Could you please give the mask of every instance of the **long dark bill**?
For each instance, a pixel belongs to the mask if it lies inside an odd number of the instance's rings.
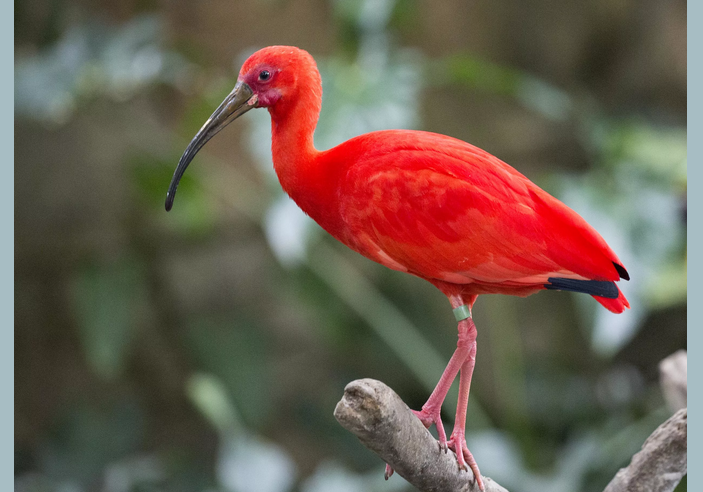
[[[168,190],[165,205],[166,211],[171,211],[179,182],[186,169],[197,153],[208,141],[230,123],[240,116],[256,106],[256,102],[253,91],[247,83],[237,82],[233,90],[210,117],[192,140],[182,156],[175,171]]]

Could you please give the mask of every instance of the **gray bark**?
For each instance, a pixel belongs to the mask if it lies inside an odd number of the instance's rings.
[[[645,442],[640,452],[634,455],[629,466],[619,470],[613,480],[609,483],[604,492],[668,492],[673,491],[687,471],[687,408],[680,410],[655,430]]]
[[[350,383],[346,386],[344,396],[336,406],[334,414],[342,426],[357,436],[362,444],[374,452],[400,475],[422,492],[479,492],[471,471],[459,470],[455,454],[451,450],[446,453],[440,450],[437,441],[415,416],[395,392],[383,383],[372,379],[362,379]],[[620,470],[603,492],[671,492],[687,472],[687,408],[680,410],[653,432],[645,442],[641,450],[633,457],[629,466]],[[490,478],[483,476],[486,492],[508,492]]]
[[[479,487],[475,482],[471,471],[460,470],[454,453],[450,450],[446,453],[440,450],[437,441],[394,391],[383,383],[372,379],[362,379],[350,383],[346,386],[343,398],[336,406],[334,414],[342,426],[357,436],[362,443],[395,469],[393,470],[422,492],[479,492]],[[507,492],[507,490],[489,478],[483,477],[486,492]]]
[[[660,373],[660,382],[663,394],[669,408],[676,412],[673,416],[656,429],[652,435],[646,440],[641,450],[632,459],[628,467],[619,470],[604,492],[634,492],[638,491],[665,492],[673,491],[687,471],[687,398],[687,354],[685,350],[680,350],[661,361],[659,365]]]
[[[681,409],[687,407],[687,352],[684,350],[680,350],[660,361],[659,365],[660,377],[660,383],[665,400],[672,413]]]

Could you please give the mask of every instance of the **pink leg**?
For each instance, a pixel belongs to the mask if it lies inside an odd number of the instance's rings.
[[[482,491],[483,484],[474,459],[466,446],[464,434],[469,387],[475,361],[476,341],[476,329],[472,319],[468,318],[458,322],[459,337],[457,347],[434,390],[420,411],[413,411],[423,424],[428,428],[434,423],[437,429],[440,448],[446,452],[448,447],[459,441],[455,436],[458,426],[461,430],[462,447],[468,455],[465,462],[463,452],[458,458],[459,464],[462,468],[466,468],[466,460],[473,471]],[[460,390],[457,411],[457,418],[451,440],[447,442],[446,433],[441,421],[441,408],[444,400],[453,382],[461,369]],[[453,309],[466,304],[460,295],[450,295],[449,299]],[[385,476],[386,481],[394,472],[392,467],[386,463]],[[470,369],[465,369],[470,363]],[[476,299],[474,297],[470,304]]]
[[[460,382],[455,423],[450,439],[447,444],[449,448],[456,452],[458,464],[462,468],[467,469],[467,465],[472,471],[480,489],[484,491],[484,485],[476,462],[472,454],[467,447],[465,436],[465,429],[466,417],[469,393],[472,375],[475,364],[476,346],[475,340],[467,358],[461,368]]]
[[[461,369],[470,352],[471,347],[474,343],[476,332],[471,319],[467,319],[459,322],[459,339],[457,343],[457,347],[434,390],[420,411],[413,411],[428,429],[434,423],[437,429],[440,447],[446,450],[447,446],[446,434],[443,427],[440,416],[442,404],[454,380]]]
[[[427,429],[434,423],[437,429],[439,440],[438,438],[440,448],[446,452],[448,450],[446,433],[441,420],[441,410],[442,404],[456,376],[462,368],[462,365],[469,355],[470,351],[471,343],[466,337],[462,337],[462,333],[466,333],[470,331],[465,325],[470,321],[473,327],[473,321],[469,319],[459,322],[459,339],[456,349],[436,386],[425,404],[420,411],[413,411]],[[384,476],[387,481],[394,472],[392,467],[387,463]],[[475,341],[475,328],[473,328],[474,338]],[[466,412],[464,409],[464,416]]]

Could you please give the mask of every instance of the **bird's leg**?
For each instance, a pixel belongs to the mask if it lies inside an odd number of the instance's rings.
[[[439,381],[425,404],[420,411],[413,411],[427,429],[434,423],[437,429],[439,446],[447,453],[448,443],[441,419],[441,408],[444,400],[456,376],[463,367],[469,357],[472,350],[475,357],[476,329],[472,319],[469,305],[474,303],[475,296],[468,306],[460,295],[448,296],[458,323],[458,337],[457,346]],[[387,481],[393,474],[395,470],[387,463],[384,476]],[[473,457],[469,454],[472,470],[478,471]],[[479,484],[483,491],[483,484],[480,475],[476,475]],[[466,403],[464,405],[462,422],[465,422],[466,412]],[[463,458],[459,462],[465,468],[466,464]],[[466,396],[463,400],[468,400],[468,384],[466,390]],[[473,362],[469,374],[469,385],[473,366]],[[459,401],[462,400],[460,384],[460,394]]]
[[[471,343],[466,337],[467,330],[465,326],[468,320],[463,320],[459,322],[459,338],[456,349],[436,386],[425,404],[420,411],[413,411],[423,424],[428,428],[434,423],[436,425],[440,447],[446,451],[447,447],[447,440],[445,431],[441,421],[441,410],[442,404],[453,382],[460,370],[470,351]]]
[[[425,404],[420,411],[412,410],[427,429],[434,423],[437,430],[440,449],[447,451],[447,437],[441,419],[441,410],[442,404],[454,380],[461,369],[470,352],[471,346],[475,346],[475,328],[470,318],[459,321],[459,339],[455,350],[439,381]],[[384,479],[388,480],[394,471],[390,465],[386,464]],[[469,322],[473,330],[469,330]],[[464,408],[464,417],[467,412]]]
[[[466,443],[465,430],[466,417],[470,385],[475,362],[476,349],[475,334],[475,326],[472,326],[474,335],[474,340],[472,344],[467,358],[461,368],[459,388],[459,394],[456,413],[455,425],[447,445],[451,449],[456,453],[458,462],[460,467],[466,469],[467,465],[472,471],[480,489],[484,491],[484,485],[476,462]]]
[[[439,381],[429,398],[420,411],[413,411],[416,415],[427,428],[435,422],[438,434],[440,448],[447,451],[447,443],[446,434],[441,421],[441,406],[455,378],[468,356],[472,346],[475,344],[476,334],[475,326],[471,317],[471,310],[460,295],[450,295],[449,299],[458,323],[458,336],[457,347]]]

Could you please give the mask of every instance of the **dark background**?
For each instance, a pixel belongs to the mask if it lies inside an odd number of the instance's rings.
[[[316,144],[325,149],[357,134],[380,128],[416,128],[452,135],[488,150],[570,205],[599,230],[627,266],[633,280],[622,286],[633,308],[622,316],[608,313],[589,297],[549,291],[526,299],[483,295],[474,307],[480,342],[468,416],[468,443],[483,472],[512,491],[599,491],[669,414],[658,386],[658,361],[686,344],[686,3],[645,1],[390,0],[106,1],[20,0],[15,2],[15,491],[325,491],[338,492],[408,490],[401,477],[383,482],[383,464],[337,424],[331,414],[348,381],[368,376],[387,382],[413,408],[421,407],[454,349],[457,329],[445,298],[427,283],[369,262],[330,239],[286,201],[271,171],[268,114],[252,111],[212,140],[187,172],[172,212],[163,211],[165,192],[181,151],[233,85],[241,62],[257,48],[273,44],[295,45],[310,51],[321,69],[325,95]],[[444,423],[453,423],[456,387],[445,405]]]

